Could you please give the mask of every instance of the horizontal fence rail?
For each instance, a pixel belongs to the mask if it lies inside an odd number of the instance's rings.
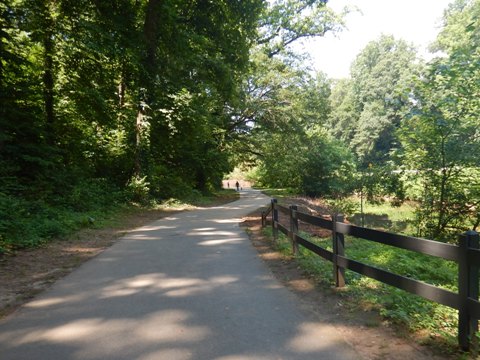
[[[391,233],[344,223],[342,216],[334,216],[329,220],[299,211],[295,205],[287,207],[278,204],[277,199],[272,199],[271,203],[267,212],[262,212],[262,225],[266,226],[268,213],[271,213],[271,223],[274,241],[277,240],[279,231],[286,235],[291,240],[293,253],[298,254],[298,246],[302,246],[328,261],[333,263],[334,278],[337,287],[345,286],[345,268],[352,271],[457,310],[459,318],[458,337],[459,344],[464,350],[468,350],[473,336],[478,329],[478,320],[480,316],[479,287],[480,249],[479,234],[473,231],[469,231],[459,236],[459,246],[420,238]],[[455,262],[458,264],[458,293],[443,289],[427,283],[387,271],[346,257],[345,252],[344,235],[355,237]],[[298,230],[298,221],[332,231],[332,251],[327,250],[301,236]],[[288,216],[289,224],[281,223],[279,219],[279,213]]]
[[[295,234],[295,240],[301,245],[318,255],[327,260],[331,262],[333,262],[333,258],[334,254],[332,252],[325,249]]]
[[[320,217],[317,217],[303,213],[299,212],[296,212],[296,217],[300,220],[306,223],[320,227],[325,229],[332,230],[333,228],[333,223],[331,220],[327,220]]]
[[[276,205],[276,209],[282,213],[286,215],[289,215],[290,213],[290,209],[286,207],[280,205]]]
[[[287,236],[289,235],[289,230],[287,228],[280,224],[277,224],[277,226],[278,230]]]
[[[345,235],[348,235],[400,248],[453,261],[458,262],[460,253],[458,246],[441,242],[395,234],[386,232],[343,223],[337,223],[336,231]]]

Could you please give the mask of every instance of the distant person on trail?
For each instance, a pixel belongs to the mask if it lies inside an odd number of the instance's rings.
[[[227,184],[227,188],[230,188],[229,183],[228,181]]]
[[[239,190],[239,185],[240,187],[238,180],[235,185],[237,190],[238,192]]]

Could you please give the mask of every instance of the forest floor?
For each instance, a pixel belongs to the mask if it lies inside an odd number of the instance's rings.
[[[454,359],[434,352],[431,348],[415,344],[406,334],[399,334],[397,329],[387,326],[376,313],[368,311],[342,311],[342,301],[332,288],[328,292],[319,286],[301,270],[293,259],[288,258],[274,250],[270,241],[262,235],[260,223],[260,212],[257,211],[244,219],[243,224],[260,256],[280,282],[300,297],[302,304],[314,311],[338,312],[338,321],[335,325],[354,348],[367,359],[380,359],[403,360],[407,358],[423,360],[430,359]],[[52,240],[41,248],[18,251],[13,255],[0,257],[0,318],[4,317],[49,287],[57,280],[61,278],[111,245],[119,238],[131,230],[181,210],[138,209],[135,211],[126,213],[110,227],[99,229],[84,229],[65,239]]]

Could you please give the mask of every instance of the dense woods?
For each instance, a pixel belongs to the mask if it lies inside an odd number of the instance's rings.
[[[281,1],[270,4],[260,0],[224,1],[192,0],[179,1],[163,0],[69,1],[7,0],[0,3],[0,251],[37,244],[47,238],[62,234],[89,221],[116,204],[195,196],[219,188],[223,176],[232,169],[244,134],[250,131],[253,119],[268,107],[251,109],[263,101],[260,90],[254,88],[259,66],[264,66],[261,59],[279,58],[289,44],[303,37],[321,35],[337,27],[337,17],[326,8],[324,1]]]
[[[386,35],[370,43],[355,59],[348,79],[328,79],[325,74],[312,72],[303,54],[294,53],[291,44],[343,28],[343,15],[333,13],[324,0],[232,1],[185,0],[76,0],[4,0],[0,7],[0,252],[35,244],[79,226],[116,204],[186,197],[212,191],[235,165],[247,170],[254,181],[265,186],[288,187],[304,195],[343,198],[355,193],[373,200],[389,197],[399,202],[409,198],[419,203],[416,223],[419,235],[451,241],[448,234],[480,225],[479,133],[479,25],[480,2],[476,0],[455,0],[445,12],[442,29],[432,49],[440,54],[427,64],[418,58],[414,47],[402,40]]]
[[[1,109],[0,236],[4,249],[10,244],[25,245],[58,233],[71,222],[81,221],[83,217],[69,215],[86,213],[129,200],[144,201],[151,197],[165,198],[185,195],[194,188],[203,191],[217,184],[230,166],[225,146],[225,132],[229,121],[228,110],[237,97],[237,86],[248,65],[249,50],[256,33],[257,15],[263,7],[259,1],[246,1],[229,3],[204,1],[120,1],[111,2],[95,1],[8,1],[2,3],[1,64],[0,89]],[[30,224],[38,228],[34,232],[27,229]],[[28,221],[37,216],[42,223]]]
[[[248,63],[248,55],[257,20],[255,14],[262,8],[259,1],[243,1],[229,5],[204,1],[153,1],[97,1],[15,1],[3,6],[4,30],[2,44],[2,115],[4,160],[2,179],[15,178],[22,182],[16,186],[41,187],[44,192],[57,191],[78,183],[78,179],[107,179],[118,186],[152,183],[151,190],[163,196],[170,196],[183,187],[203,189],[216,182],[228,168],[222,152],[222,132],[228,119],[225,110],[234,99],[237,84]]]

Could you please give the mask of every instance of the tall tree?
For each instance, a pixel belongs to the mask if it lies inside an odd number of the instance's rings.
[[[457,1],[445,12],[444,27],[438,38],[437,47],[447,52],[449,56],[436,59],[430,63],[426,71],[418,80],[415,90],[410,119],[403,124],[401,134],[402,143],[404,150],[404,163],[408,168],[417,170],[415,181],[421,185],[422,191],[418,196],[421,206],[418,212],[419,231],[432,238],[454,239],[448,237],[451,232],[479,227],[480,221],[480,214],[478,210],[480,204],[479,161],[477,154],[480,148],[478,113],[480,109],[479,93],[480,65],[477,60],[480,55],[479,19],[480,1]],[[458,38],[459,42],[452,40]]]
[[[444,12],[442,28],[438,35],[436,40],[430,48],[434,51],[443,51],[449,54],[463,50],[472,49],[472,42],[478,41],[480,34],[479,24],[480,12],[480,2],[477,0],[454,0]]]
[[[333,128],[334,133],[345,140],[349,141],[350,147],[357,155],[365,168],[370,163],[381,164],[388,160],[389,151],[396,146],[395,130],[399,125],[408,103],[408,91],[403,90],[408,88],[412,81],[413,75],[417,72],[416,55],[414,48],[402,40],[397,40],[392,37],[383,35],[377,41],[373,41],[364,48],[357,57],[351,67],[351,81],[345,80],[338,83],[333,92],[337,98],[331,98],[337,105],[332,113],[330,122]]]

